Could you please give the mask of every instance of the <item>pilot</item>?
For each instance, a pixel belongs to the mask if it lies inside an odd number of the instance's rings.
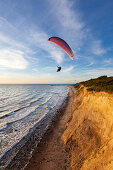
[[[61,68],[61,67],[56,66],[59,68],[57,68],[57,72],[60,72]]]

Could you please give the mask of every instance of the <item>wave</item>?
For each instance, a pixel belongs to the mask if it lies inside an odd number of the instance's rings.
[[[44,94],[43,95],[34,100],[29,103],[29,106],[20,108],[15,110],[14,111],[9,113],[9,114],[4,115],[1,117],[0,118],[2,121],[2,118],[5,123],[3,125],[0,121],[0,129],[2,129],[2,130],[6,128],[10,123],[13,123],[21,120],[32,113],[37,109],[40,107],[40,109],[44,110],[42,109],[45,109],[41,107],[44,106],[51,98],[52,94],[48,95],[50,96],[46,98],[41,104],[37,104],[33,106],[31,105],[43,98]]]
[[[1,114],[3,112],[4,115],[0,116],[0,120],[1,119],[14,115],[12,114],[15,114],[23,109],[27,109],[28,107],[28,110],[30,106],[34,103],[38,101],[43,98],[43,96],[46,94],[44,93],[43,95],[38,97],[39,98],[34,99],[28,103],[27,104],[27,105],[20,108],[18,108],[7,113],[8,114],[4,113],[4,111],[1,111]],[[8,111],[6,110],[5,110],[6,112]]]
[[[22,101],[22,105],[20,104],[21,107],[19,107],[18,108],[17,103],[13,105],[17,107],[15,109],[9,110],[11,111],[7,114],[1,116],[3,117],[0,117],[0,126],[1,144],[1,149],[0,154],[4,152],[9,148],[19,141],[29,132],[30,128],[33,128],[36,124],[38,122],[48,115],[49,117],[54,116],[54,112],[58,110],[56,109],[64,103],[62,103],[66,95],[66,91],[65,87],[58,87],[56,86],[51,87],[47,86],[46,91],[45,89],[46,85],[42,90],[39,91],[39,93],[34,95],[34,92],[33,95],[32,93],[33,97],[31,95],[31,91],[28,99],[27,101],[25,97],[25,100],[22,99],[23,97],[18,101]],[[40,93],[45,92],[42,94]],[[49,113],[51,112],[52,114]],[[40,128],[39,131],[41,130]]]
[[[51,99],[52,95],[51,93],[48,97],[49,98],[47,98],[40,104],[38,105],[41,106],[45,104]]]

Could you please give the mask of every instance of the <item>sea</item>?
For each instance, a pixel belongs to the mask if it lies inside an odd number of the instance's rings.
[[[31,85],[0,85],[0,157],[1,161],[3,156],[9,151],[30,132],[30,130],[34,127],[38,126],[38,124],[45,116],[49,116],[53,114],[62,106],[68,95],[69,88],[65,85],[40,85],[32,84],[34,85],[29,84]]]

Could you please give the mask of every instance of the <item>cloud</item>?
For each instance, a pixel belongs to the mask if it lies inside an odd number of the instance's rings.
[[[24,32],[20,33],[20,31],[4,18],[2,17],[0,17],[0,29],[1,27],[0,34],[0,41],[1,51],[3,48],[3,52],[5,48],[11,48],[17,50],[23,51],[25,56],[26,56],[30,59],[31,57],[31,61],[33,65],[32,56],[33,55],[37,53],[37,55],[39,50],[39,54],[41,51],[45,51],[47,56],[51,58],[57,62],[59,64],[61,64],[63,62],[64,58],[64,54],[62,50],[59,49],[61,48],[56,47],[55,44],[53,44],[47,41],[49,37],[49,35],[37,26],[35,24],[35,28],[32,26],[29,30],[29,27],[26,31],[26,29],[22,31]]]
[[[92,42],[92,46],[91,49],[93,54],[98,55],[102,55],[106,53],[106,50],[102,47],[101,43],[102,44],[100,40],[95,40]]]
[[[15,24],[14,20],[9,20],[9,21],[4,18],[0,16],[0,62],[1,68],[8,68],[23,69],[27,68],[29,63],[33,74],[38,74],[37,66],[37,62],[41,66],[40,60],[43,52],[43,62],[47,63],[50,67],[54,60],[58,63],[59,64],[63,63],[64,61],[65,52],[51,42],[46,41],[50,36],[51,33],[55,35],[65,39],[73,49],[74,53],[78,57],[75,57],[80,67],[85,67],[87,63],[91,63],[86,66],[90,66],[98,62],[95,62],[96,58],[95,55],[100,56],[106,53],[107,50],[103,48],[101,40],[96,39],[96,37],[93,37],[92,33],[85,23],[82,19],[81,13],[75,4],[79,1],[77,0],[47,0],[48,4],[48,9],[46,9],[48,13],[49,18],[44,19],[43,24],[37,17],[38,23],[35,24],[35,20],[26,20],[29,18],[25,17],[26,23],[20,26],[19,24]],[[92,72],[88,72],[88,67],[86,72],[81,69],[77,72],[80,77],[85,76],[91,76]],[[69,72],[75,67],[71,66],[61,71],[63,72]],[[56,73],[56,68],[48,67],[46,73],[50,72],[55,69]],[[109,63],[111,62],[106,60],[104,63]],[[43,27],[39,29],[39,25]],[[14,22],[12,24],[8,21]],[[41,69],[43,73],[43,68],[41,68]],[[72,72],[69,76],[71,77]],[[47,62],[52,60],[52,62]],[[21,19],[21,15],[19,18]],[[86,64],[86,60],[88,61]],[[32,16],[33,18],[33,13]],[[49,77],[52,78],[54,77]]]
[[[113,69],[111,68],[98,68],[94,69],[82,70],[80,74],[85,77],[91,78],[100,76],[105,75],[112,76],[113,74]]]
[[[93,61],[91,62],[86,66],[90,66],[94,65],[94,63]]]
[[[64,54],[60,48],[56,47],[55,44],[52,43],[47,41],[49,37],[50,36],[43,31],[38,28],[37,27],[37,31],[34,30],[30,31],[29,38],[28,36],[28,41],[32,43],[31,44],[40,49],[41,50],[45,51],[47,52],[49,57],[54,59],[58,64],[61,64],[63,62],[64,58]]]
[[[27,43],[25,43],[26,36],[22,37],[21,34],[23,35],[16,27],[4,18],[2,17],[0,17],[0,65],[4,68],[23,69],[27,68],[28,64],[28,62],[27,60],[30,59],[30,55],[28,55],[32,53],[32,51],[29,47]],[[20,40],[19,38],[20,36]],[[26,59],[25,58],[26,56]]]
[[[75,3],[76,5],[76,0],[73,2],[74,1],[64,0],[54,0],[50,1],[48,0],[49,6],[50,4],[52,15],[50,16],[54,16],[54,20],[57,24],[57,26],[56,26],[59,31],[59,35],[60,35],[65,38],[67,42],[69,41],[72,45],[74,42],[74,47],[75,49],[81,46],[82,42],[82,41],[85,37],[86,36],[85,23],[81,21],[81,16],[77,9]],[[75,8],[73,11],[73,4]]]
[[[0,18],[0,45],[1,49],[3,47],[10,47],[14,49],[17,49],[22,50],[27,53],[28,51],[28,53],[32,51],[31,50],[28,45],[29,44],[25,43],[26,37],[25,30],[22,31],[24,32],[19,32],[21,31],[17,29],[16,26],[15,26],[9,22],[5,18],[1,17]]]
[[[90,29],[90,27],[89,29],[84,21],[83,21],[81,12],[77,7],[78,0],[56,0],[58,1],[54,0],[50,1],[48,0],[48,4],[50,5],[51,9],[51,16],[54,16],[54,20],[57,24],[57,26],[56,26],[59,31],[59,35],[65,39],[71,46],[73,50],[75,55],[80,55],[81,53],[91,54],[99,56],[104,54],[106,53],[106,49],[102,47],[102,41],[93,36],[93,34]],[[73,7],[74,5],[74,9]],[[81,49],[83,50],[80,50]]]
[[[73,6],[73,2],[68,0],[61,0],[63,1],[59,0],[52,0],[54,1],[50,1],[51,4],[55,9],[56,7],[56,11],[58,12],[55,13],[57,17],[58,20],[63,27],[69,29],[69,30],[72,29],[76,31],[82,29],[84,25],[84,23],[80,21],[80,18],[78,12],[77,14],[77,10],[73,11],[72,6]]]
[[[7,32],[7,33],[11,30],[15,31],[17,29],[9,22],[8,21],[8,20],[3,17],[0,16],[0,30]],[[7,28],[8,28],[8,29],[7,30]]]
[[[40,71],[36,68],[33,68],[32,71],[36,72]]]
[[[5,49],[0,49],[0,65],[7,68],[18,69],[26,69],[28,65],[28,63],[26,59],[24,57],[24,52],[18,50],[12,49],[8,49],[9,48]]]
[[[63,72],[71,72],[69,71],[73,70],[74,66],[71,66],[63,70]]]
[[[0,34],[0,43],[2,47],[2,43],[4,47],[4,45],[7,46],[14,47],[19,49],[23,49],[24,50],[28,48],[24,45],[25,44],[19,43],[20,42],[14,40],[14,38],[10,38],[10,37],[5,35],[1,33]]]
[[[104,60],[104,64],[112,64],[113,62],[113,58],[109,58]]]
[[[46,67],[45,70],[47,70],[52,71],[57,69],[57,67]]]

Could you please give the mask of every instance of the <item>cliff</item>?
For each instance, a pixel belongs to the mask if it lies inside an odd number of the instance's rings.
[[[86,170],[91,170],[95,169],[102,170],[112,170],[113,168],[113,94],[111,94],[104,92],[95,92],[87,91],[86,87],[82,86],[77,90],[74,100],[72,108],[73,113],[72,118],[66,125],[67,127],[63,134],[62,139],[63,140],[67,150],[71,155],[71,166],[73,170],[77,169]]]

